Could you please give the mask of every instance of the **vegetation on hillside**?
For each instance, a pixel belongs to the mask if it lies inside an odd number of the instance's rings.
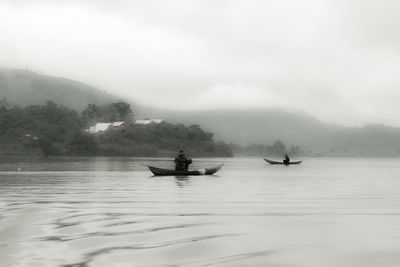
[[[277,140],[271,145],[258,144],[254,144],[247,146],[242,146],[235,144],[230,144],[234,153],[236,154],[250,156],[267,156],[282,157],[286,154],[289,154],[291,156],[295,156],[304,155],[299,146],[292,145],[288,149],[283,142]]]
[[[293,113],[269,109],[263,110],[218,110],[164,113],[163,118],[171,122],[194,123],[199,125],[206,130],[211,130],[215,135],[215,139],[238,144],[233,146],[235,154],[252,155],[265,155],[270,153],[268,147],[278,140],[285,144],[289,154],[292,146],[299,146],[301,155],[312,156],[323,156],[374,157],[400,157],[400,128],[381,125],[369,125],[358,127],[348,127],[325,123],[300,113]]]
[[[89,126],[94,124],[98,122],[106,122],[125,121],[129,122],[132,121],[134,116],[129,104],[120,101],[118,102],[112,103],[108,105],[100,106],[93,104],[89,104],[87,108],[83,110],[81,114],[85,123]]]
[[[87,142],[85,153],[111,153],[111,148],[107,147],[108,152],[100,151],[98,147],[104,147],[107,142],[96,137],[82,135],[82,130],[97,122],[121,121],[123,116],[128,121],[133,119],[133,114],[124,114],[124,106],[110,105],[111,102],[117,103],[117,98],[109,95],[95,88],[73,80],[49,76],[26,70],[0,69],[0,99],[7,97],[8,102],[0,103],[1,107],[8,109],[7,118],[2,118],[4,125],[0,125],[1,139],[0,153],[36,153],[34,146],[27,150],[28,137],[21,138],[21,134],[25,135],[34,132],[42,136],[40,143],[43,150],[51,154],[77,153],[80,148],[79,144]],[[400,156],[400,128],[381,125],[369,125],[362,127],[347,127],[322,122],[300,112],[296,113],[270,109],[256,110],[216,110],[187,112],[169,111],[140,107],[134,104],[134,113],[141,117],[160,117],[171,123],[188,125],[195,124],[200,125],[202,130],[214,132],[213,140],[221,140],[238,144],[231,146],[235,153],[246,155],[264,155],[271,154],[271,148],[276,140],[280,140],[286,147],[287,152],[291,153],[291,146],[299,146],[301,155],[316,156]],[[47,126],[51,120],[39,120],[35,125],[36,117],[44,116],[46,110],[53,109],[45,104],[48,99],[57,104],[62,114],[57,113],[61,120],[73,120],[75,125],[52,125],[49,130]],[[135,150],[131,149],[129,153],[140,154],[145,150],[147,154],[151,154],[155,150],[161,151],[159,147],[150,144],[142,145],[147,148],[139,149],[140,145],[136,144]],[[226,150],[225,143],[215,143],[215,151]],[[64,133],[55,142],[52,138],[58,135],[54,128]],[[122,151],[112,153],[127,153],[125,147]],[[89,147],[96,147],[96,152],[91,151]],[[16,135],[11,134],[14,130]],[[9,107],[15,105],[19,107]],[[5,135],[6,130],[9,134]]]
[[[0,154],[29,154],[34,155],[41,154],[45,156],[56,155],[113,155],[136,156],[149,156],[172,155],[179,149],[184,149],[188,151],[194,156],[232,156],[232,149],[226,144],[221,142],[217,143],[213,141],[213,134],[202,130],[199,126],[195,125],[188,126],[165,123],[146,125],[136,125],[132,123],[133,115],[129,105],[123,102],[117,102],[102,106],[90,105],[80,113],[49,101],[43,105],[33,105],[21,108],[17,106],[10,107],[4,99],[0,103]],[[111,122],[113,121],[127,121],[125,126],[102,133],[92,134],[85,133],[84,129],[97,122]]]

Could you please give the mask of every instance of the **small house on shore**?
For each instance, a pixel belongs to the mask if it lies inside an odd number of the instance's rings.
[[[84,130],[88,133],[90,133],[92,134],[104,132],[108,130],[118,128],[124,125],[126,123],[122,121],[122,122],[101,123],[97,123],[93,126],[92,126],[88,129]]]
[[[164,121],[161,119],[146,119],[144,120],[136,120],[135,123],[137,125],[145,125],[154,124],[158,124]]]
[[[108,130],[117,129],[126,125],[127,123],[123,121],[118,122],[98,123],[85,130],[86,132],[91,134],[102,133],[108,131]],[[164,121],[161,119],[147,119],[145,120],[137,120],[133,123],[136,125],[145,125],[158,124]]]

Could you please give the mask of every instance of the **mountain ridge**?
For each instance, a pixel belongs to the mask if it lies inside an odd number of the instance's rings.
[[[228,109],[196,111],[177,111],[159,110],[152,108],[138,105],[129,100],[123,100],[133,105],[132,109],[137,118],[161,118],[171,123],[192,124],[197,124],[204,129],[215,134],[216,140],[234,143],[244,146],[255,144],[271,144],[279,139],[288,147],[292,145],[300,147],[304,154],[311,155],[346,156],[400,156],[400,128],[376,124],[366,125],[362,127],[350,127],[320,121],[313,117],[302,113],[289,112],[275,109],[264,109],[242,110]],[[121,99],[82,83],[68,79],[49,76],[25,70],[11,70],[0,69],[0,98],[6,97],[11,105],[22,105],[39,104],[50,100],[74,109],[82,110],[89,104],[101,105]],[[24,98],[27,94],[30,98]]]

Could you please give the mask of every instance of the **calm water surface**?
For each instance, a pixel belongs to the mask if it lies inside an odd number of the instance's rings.
[[[166,159],[110,158],[58,158],[49,160],[3,159],[0,165],[0,266],[223,266],[265,266],[288,267],[295,266],[340,267],[400,266],[400,159],[306,159],[302,165],[289,167],[268,165],[259,158],[198,159],[193,167],[213,166],[217,162],[226,162],[218,175],[194,177],[154,177],[140,162],[167,167],[172,163]]]

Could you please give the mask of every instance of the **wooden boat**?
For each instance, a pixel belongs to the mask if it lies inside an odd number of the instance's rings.
[[[224,164],[219,164],[219,165],[213,168],[199,169],[197,170],[179,171],[167,169],[163,169],[151,166],[147,166],[153,174],[159,176],[165,176],[169,175],[176,176],[183,176],[202,175],[211,175],[215,173],[221,169],[223,165]]]
[[[264,158],[265,161],[269,163],[275,165],[275,164],[279,165],[277,164],[284,165],[297,165],[302,163],[302,161],[290,161],[289,163],[285,163],[282,161],[277,161],[271,160]]]

